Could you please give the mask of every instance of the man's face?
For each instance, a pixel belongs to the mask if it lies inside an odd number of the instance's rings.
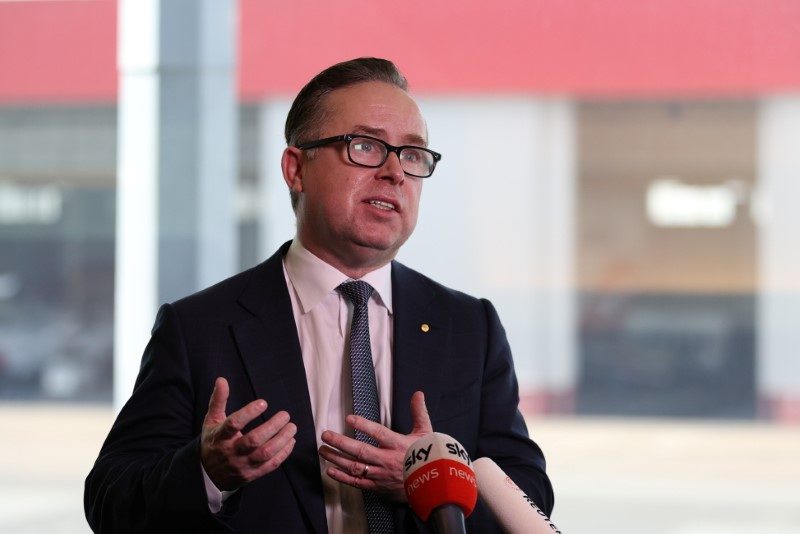
[[[349,161],[345,142],[340,142],[314,149],[310,155],[289,147],[284,156],[284,174],[289,186],[300,193],[297,215],[299,237],[306,248],[325,261],[351,276],[360,276],[389,262],[416,226],[422,179],[405,175],[396,154],[390,153],[384,165],[378,168],[365,168]],[[392,85],[380,82],[366,82],[337,90],[329,94],[323,103],[329,116],[321,128],[319,139],[349,133],[363,133],[383,140],[392,145],[427,145],[426,125],[416,104],[404,91]],[[287,165],[287,157],[296,161],[296,166]]]

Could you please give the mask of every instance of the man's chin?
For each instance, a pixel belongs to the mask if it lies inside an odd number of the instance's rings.
[[[387,263],[393,259],[406,239],[401,240],[376,237],[371,236],[367,237],[362,237],[352,240],[354,255],[362,259],[365,264]]]
[[[401,235],[396,232],[377,232],[373,233],[363,233],[353,236],[352,242],[358,246],[367,249],[396,253],[399,249],[407,240],[410,236],[410,233],[406,235]]]
[[[379,225],[376,227],[366,225],[359,230],[351,235],[351,241],[356,245],[366,250],[370,250],[377,252],[390,253],[393,257],[410,236],[412,232],[404,233],[400,227],[395,226]]]

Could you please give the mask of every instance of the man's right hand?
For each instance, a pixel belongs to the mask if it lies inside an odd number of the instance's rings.
[[[227,417],[225,411],[230,388],[225,378],[218,377],[209,402],[209,408],[204,420],[201,436],[200,450],[202,465],[210,479],[220,490],[227,491],[236,489],[247,483],[273,471],[289,456],[295,444],[296,425],[290,422],[289,413],[282,411],[277,413],[264,423],[244,434],[242,430],[247,424],[266,410],[267,404],[263,399],[255,400]]]

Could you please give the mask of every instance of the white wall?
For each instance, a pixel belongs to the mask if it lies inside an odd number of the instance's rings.
[[[758,122],[758,169],[759,209],[757,213],[759,253],[758,258],[759,290],[757,330],[758,350],[757,385],[762,398],[774,404],[774,417],[800,420],[800,359],[797,354],[800,343],[800,236],[800,210],[798,206],[800,196],[800,95],[767,98],[760,103]]]

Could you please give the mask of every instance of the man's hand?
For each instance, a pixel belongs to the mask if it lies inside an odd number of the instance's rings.
[[[409,446],[419,438],[433,431],[422,391],[417,391],[411,397],[411,412],[414,425],[411,433],[407,435],[399,434],[380,424],[358,416],[348,415],[346,421],[348,425],[376,439],[378,448],[331,431],[322,432],[322,439],[327,445],[320,446],[319,455],[331,465],[326,471],[330,477],[340,482],[359,488],[383,493],[395,501],[406,501],[403,480],[403,468],[404,456]]]
[[[228,382],[222,377],[216,379],[215,386],[209,402],[209,408],[204,420],[201,436],[200,450],[202,465],[212,482],[221,490],[232,490],[273,471],[289,456],[295,444],[296,426],[290,420],[288,413],[284,411],[278,412],[267,421],[243,435],[241,430],[251,421],[264,412],[267,406],[266,401],[260,399],[253,401],[228,417],[225,412],[229,391]]]

